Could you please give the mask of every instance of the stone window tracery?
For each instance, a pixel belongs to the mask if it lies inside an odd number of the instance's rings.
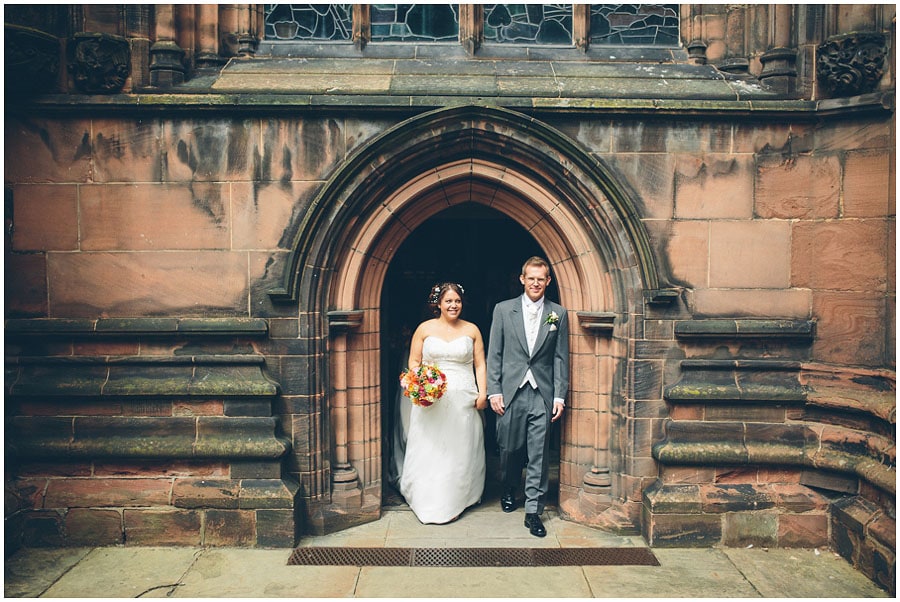
[[[679,42],[679,4],[593,4],[582,18],[572,4],[486,4],[481,6],[483,17],[476,27],[480,27],[485,43],[508,45],[573,45],[577,29],[576,22],[580,17],[587,21],[581,28],[590,30],[590,44],[624,46],[677,46]],[[368,6],[369,14],[365,26],[369,28],[371,42],[457,42],[460,29],[460,4],[373,4]],[[352,43],[354,19],[361,19],[361,15],[353,15],[352,4],[265,4],[265,38],[270,41],[303,43],[324,41]]]

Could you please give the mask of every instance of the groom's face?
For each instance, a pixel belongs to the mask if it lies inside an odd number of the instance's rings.
[[[549,271],[546,267],[529,265],[525,269],[524,274],[520,275],[520,281],[524,286],[525,293],[532,302],[536,302],[543,297],[548,284],[550,283]]]

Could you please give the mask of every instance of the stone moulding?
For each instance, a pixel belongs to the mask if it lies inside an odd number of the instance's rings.
[[[811,341],[815,335],[815,320],[767,319],[739,319],[712,319],[679,321],[675,323],[675,336],[679,339],[738,338],[775,338],[780,339],[791,338]]]

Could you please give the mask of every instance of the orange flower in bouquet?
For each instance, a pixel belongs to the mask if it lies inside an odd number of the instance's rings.
[[[443,395],[447,387],[447,377],[436,365],[428,364],[421,364],[417,370],[405,370],[400,377],[400,382],[404,395],[410,399],[413,404],[423,407],[429,407]]]

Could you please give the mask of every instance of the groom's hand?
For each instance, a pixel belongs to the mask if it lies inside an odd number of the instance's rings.
[[[505,408],[502,395],[497,395],[490,397],[490,405],[494,412],[501,416],[505,413]]]
[[[551,422],[555,422],[561,417],[563,413],[565,408],[564,404],[559,403],[554,401]]]

